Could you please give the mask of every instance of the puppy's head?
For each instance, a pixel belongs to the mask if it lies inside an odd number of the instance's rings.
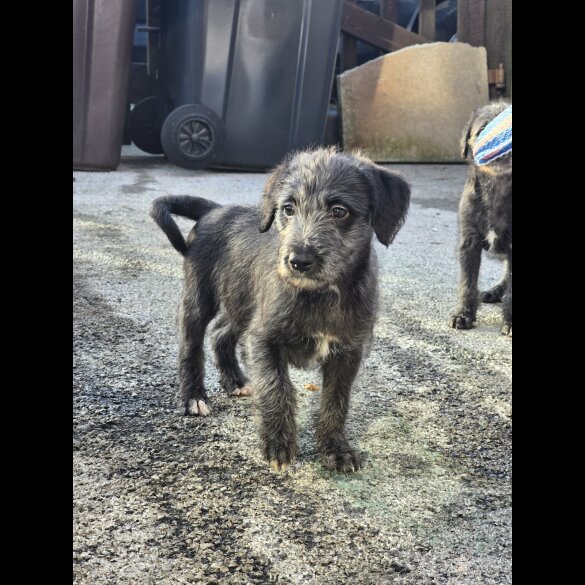
[[[490,103],[475,110],[471,115],[462,133],[460,144],[460,153],[462,158],[473,161],[473,148],[478,136],[481,132],[491,121],[508,107],[511,103],[501,100]],[[509,167],[511,164],[511,152],[490,164],[478,168],[487,172],[495,172],[503,167]]]
[[[341,281],[368,259],[373,233],[386,247],[390,244],[404,222],[410,199],[410,187],[399,175],[377,165],[361,155],[353,156],[337,152],[333,149],[321,149],[289,155],[271,174],[266,184],[261,204],[261,232],[267,231],[274,224],[280,238],[278,275],[294,286],[307,289],[320,290]]]

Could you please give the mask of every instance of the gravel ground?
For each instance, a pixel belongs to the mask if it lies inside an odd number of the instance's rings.
[[[482,305],[475,330],[457,331],[448,328],[448,316],[456,301],[456,207],[467,169],[462,165],[394,165],[413,185],[413,201],[407,222],[390,249],[375,244],[380,263],[381,308],[373,347],[355,386],[348,423],[348,435],[367,456],[366,468],[352,476],[324,471],[318,463],[311,420],[320,396],[303,388],[306,383],[320,384],[319,372],[293,370],[292,377],[299,389],[300,453],[296,464],[285,473],[275,474],[259,456],[250,400],[223,395],[209,353],[206,376],[213,408],[211,418],[182,418],[175,409],[177,340],[176,315],[182,280],[182,260],[147,215],[151,200],[163,194],[195,194],[223,203],[257,201],[266,175],[255,173],[188,171],[127,148],[120,168],[111,174],[74,172],[74,582],[79,585],[166,584],[291,584],[502,585],[511,583],[511,340],[500,335],[500,306]],[[494,284],[501,274],[498,263],[484,259],[481,276],[483,286]]]

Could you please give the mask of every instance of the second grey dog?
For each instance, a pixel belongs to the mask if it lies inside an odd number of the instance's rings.
[[[377,266],[372,245],[373,233],[387,247],[404,222],[409,204],[410,188],[400,176],[377,165],[363,157],[339,153],[330,148],[291,154],[269,175],[259,207],[223,206],[198,197],[168,196],[155,200],[150,214],[184,258],[185,286],[180,312],[181,331],[179,364],[180,404],[186,414],[205,416],[211,413],[204,383],[203,341],[207,325],[217,315],[213,338],[214,350],[223,388],[235,395],[254,394],[258,411],[261,448],[264,456],[277,471],[289,465],[297,453],[296,391],[289,377],[289,363],[302,368],[318,361],[323,374],[321,403],[317,420],[317,443],[326,468],[350,471],[361,467],[361,455],[349,444],[344,432],[351,388],[373,330],[378,299]],[[170,214],[183,216],[197,221],[186,242]],[[251,383],[238,364],[236,347],[241,337],[244,342]]]
[[[461,157],[470,159],[468,176],[459,205],[459,250],[461,270],[459,290],[459,304],[451,319],[451,326],[458,329],[468,329],[472,327],[476,317],[479,300],[487,303],[502,302],[503,322],[502,333],[512,337],[512,153],[510,152],[488,164],[480,166],[474,164],[471,148],[477,137],[487,124],[511,104],[503,101],[497,101],[482,107],[474,112],[464,130],[461,141]],[[482,250],[489,251],[504,261],[504,274],[501,282],[491,289],[480,294],[478,290],[478,279]]]

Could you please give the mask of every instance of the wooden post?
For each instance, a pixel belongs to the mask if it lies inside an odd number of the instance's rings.
[[[512,0],[458,0],[458,26],[457,37],[459,42],[464,42],[476,46],[485,46],[487,53],[487,63],[488,69],[493,70],[499,69],[500,63],[504,66],[506,81],[505,97],[511,97],[512,85]],[[495,97],[495,91],[491,91],[491,96]]]
[[[382,0],[380,6],[381,11],[380,16],[387,20],[391,21],[396,23],[398,16],[398,0]]]
[[[341,73],[356,66],[357,66],[357,39],[349,34],[343,33],[342,36],[341,61]],[[354,4],[358,1],[356,0],[345,0]]]
[[[500,64],[504,64],[506,88],[503,96],[511,97],[512,85],[512,0],[485,0],[486,4],[485,15],[485,46],[487,51],[488,69],[498,69]]]
[[[399,0],[380,0],[380,16],[386,20],[397,23],[398,15],[398,4]],[[380,49],[380,56],[388,52]]]
[[[418,33],[430,41],[434,41],[436,33],[436,19],[435,0],[419,0],[419,20]]]
[[[484,46],[485,28],[485,0],[458,0],[457,19],[457,41],[467,43],[473,46]]]

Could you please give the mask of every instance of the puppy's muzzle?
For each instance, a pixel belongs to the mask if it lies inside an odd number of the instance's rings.
[[[300,247],[289,255],[288,262],[291,268],[295,271],[303,273],[309,270],[314,265],[316,257],[315,249],[303,246]]]

